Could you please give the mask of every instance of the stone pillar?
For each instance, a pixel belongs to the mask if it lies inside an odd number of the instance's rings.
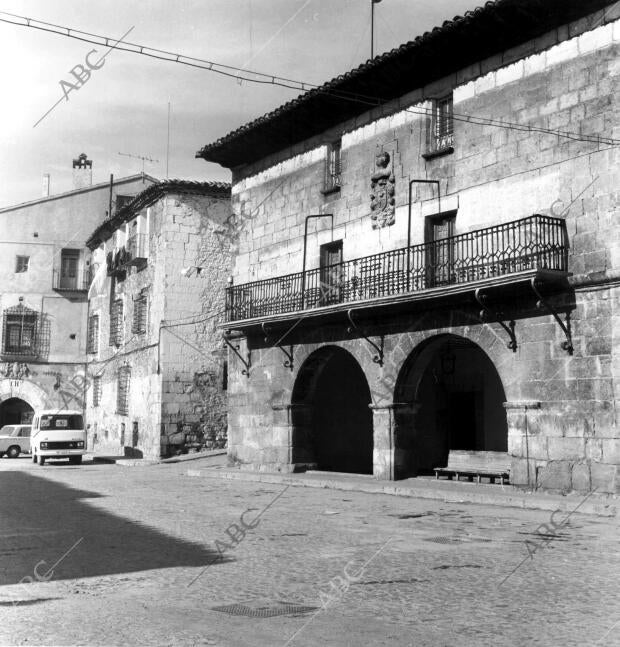
[[[539,410],[541,405],[540,401],[517,401],[515,402],[506,402],[502,405],[506,408],[508,432],[508,453],[511,458],[511,464],[510,481],[512,485],[536,488],[537,484],[536,461],[538,454],[539,439],[532,436],[530,426],[531,421],[528,417],[528,410]]]
[[[413,426],[414,417],[420,407],[419,403],[391,403],[383,405],[369,405],[373,413],[373,474],[376,479],[393,480],[402,475],[407,465],[410,465],[412,457],[412,448],[409,443],[403,442],[404,430],[398,430],[397,414],[410,414],[411,425]],[[413,429],[408,429],[408,433],[413,433]]]
[[[303,404],[280,404],[276,403],[271,405],[273,412],[273,443],[282,464],[283,470],[292,472],[316,468],[316,464],[312,444],[311,410],[310,406]]]

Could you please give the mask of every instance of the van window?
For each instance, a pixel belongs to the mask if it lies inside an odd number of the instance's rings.
[[[83,419],[81,415],[57,414],[51,414],[47,415],[42,415],[40,421],[40,428],[47,430],[51,429],[62,430],[80,430],[84,429]]]

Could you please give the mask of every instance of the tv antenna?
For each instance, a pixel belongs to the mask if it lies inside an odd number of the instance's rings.
[[[142,173],[144,176],[145,162],[154,163],[159,163],[159,160],[150,158],[151,157],[137,155],[126,153],[118,152],[119,155],[133,158],[138,159],[142,161]]]

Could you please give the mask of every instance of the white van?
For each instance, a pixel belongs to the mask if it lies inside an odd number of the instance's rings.
[[[46,459],[59,459],[68,458],[71,464],[81,464],[83,456],[87,451],[86,432],[82,412],[75,410],[60,410],[56,409],[36,411],[33,417],[31,435],[31,449],[34,463],[45,464]]]

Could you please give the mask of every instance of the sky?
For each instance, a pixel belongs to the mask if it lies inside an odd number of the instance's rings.
[[[152,158],[144,163],[144,171],[160,179],[166,178],[168,107],[170,102],[170,139],[167,177],[202,181],[215,180],[230,181],[229,170],[194,157],[198,149],[300,94],[296,91],[271,85],[259,85],[170,62],[160,61],[114,49],[79,89],[71,90],[64,84],[76,83],[70,72],[77,65],[85,66],[86,55],[96,48],[89,60],[94,63],[106,49],[88,43],[0,21],[0,207],[40,198],[43,173],[51,175],[51,195],[72,189],[72,160],[84,151],[93,162],[93,183],[142,172],[143,162],[126,154]],[[225,64],[316,84],[322,83],[361,64],[370,57],[370,0],[105,0],[0,0],[0,11],[118,39],[131,29],[126,41]],[[375,54],[385,52],[482,3],[478,0],[383,0],[375,6]],[[61,98],[60,102],[35,128],[34,124]]]

